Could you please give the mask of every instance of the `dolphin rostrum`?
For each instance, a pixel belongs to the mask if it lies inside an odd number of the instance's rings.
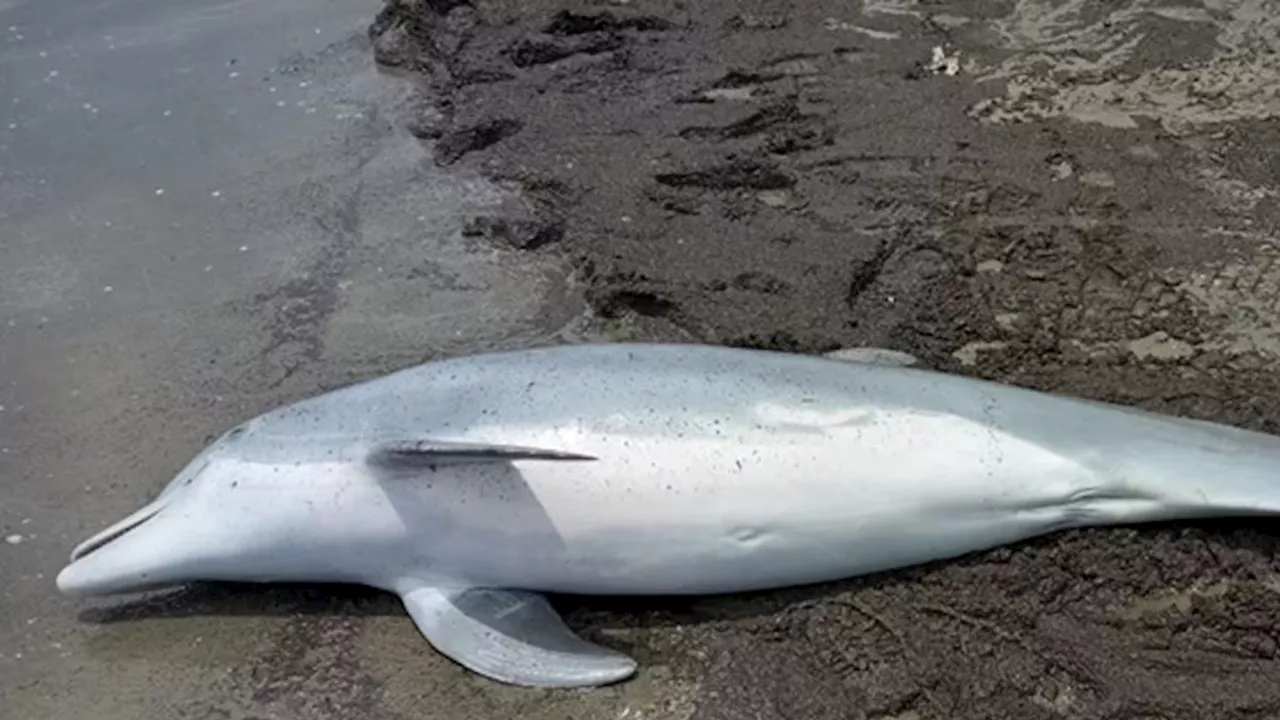
[[[727,593],[820,582],[944,559],[1073,527],[1280,511],[1280,437],[914,368],[911,356],[873,349],[839,351],[825,357],[704,345],[601,343],[484,354],[427,363],[271,411],[232,429],[191,460],[153,502],[77,546],[56,584],[70,596],[127,592],[200,580],[350,582],[395,592],[430,645],[466,668],[504,683],[545,687],[595,686],[626,679],[637,670],[632,658],[578,638],[562,621],[542,593],[647,595]]]

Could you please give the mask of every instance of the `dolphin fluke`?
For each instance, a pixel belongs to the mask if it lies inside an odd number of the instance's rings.
[[[487,588],[446,588],[424,585],[411,587],[400,594],[407,611],[427,640],[440,652],[468,669],[495,680],[511,684],[535,687],[576,687],[605,685],[627,679],[635,673],[638,664],[628,656],[583,640],[571,631],[543,595],[527,591]]]

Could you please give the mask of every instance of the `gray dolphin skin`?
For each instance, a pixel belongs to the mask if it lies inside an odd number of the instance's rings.
[[[631,657],[578,638],[561,620],[543,593],[649,595],[728,593],[821,582],[944,559],[1073,527],[1280,511],[1280,437],[914,368],[911,356],[867,347],[818,356],[689,344],[599,343],[491,353],[427,363],[286,406],[245,422],[207,447],[147,506],[78,545],[56,583],[71,596],[131,592],[201,580],[360,583],[396,593],[430,645],[462,666],[500,682],[535,687],[586,687],[622,681],[637,672]]]

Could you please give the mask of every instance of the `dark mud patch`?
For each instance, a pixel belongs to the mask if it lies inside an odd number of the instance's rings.
[[[430,119],[436,137],[450,138],[498,123],[518,123],[518,132],[490,133],[454,159],[522,188],[539,222],[478,220],[472,231],[517,246],[558,248],[572,258],[598,316],[664,323],[705,342],[809,352],[872,344],[912,352],[935,368],[1266,430],[1280,430],[1280,383],[1274,351],[1255,339],[1277,328],[1274,302],[1261,297],[1280,281],[1248,260],[1276,230],[1275,196],[1251,188],[1269,177],[1271,122],[1174,135],[1152,123],[1125,129],[1051,121],[999,125],[979,121],[973,109],[1002,87],[934,68],[933,50],[994,63],[1006,54],[988,20],[1018,11],[1010,5],[934,2],[874,13],[834,0],[681,3],[671,0],[441,4],[393,0],[372,32],[399,64],[420,70],[437,102]],[[681,627],[677,642],[653,628],[654,653],[700,678],[697,717],[824,718],[1253,718],[1280,714],[1275,543],[1273,528],[1256,524],[1084,532],[827,589],[754,598],[745,617],[697,608],[661,616],[632,609],[626,616],[644,624]],[[1153,64],[1203,47],[1198,31],[1145,40],[1138,58]],[[1243,323],[1237,305],[1256,314]]]
[[[494,241],[499,241],[519,249],[532,250],[557,241],[563,234],[563,228],[557,222],[486,216],[478,216],[468,221],[462,232],[465,237],[479,237]]]
[[[472,126],[449,131],[437,139],[436,146],[436,162],[441,165],[451,165],[469,153],[490,147],[515,134],[521,129],[522,125],[519,121],[510,119],[490,119]]]
[[[339,307],[341,299],[337,286],[347,266],[354,245],[358,242],[361,222],[360,209],[360,187],[339,197],[330,205],[330,191],[310,183],[298,189],[299,196],[310,199],[317,208],[311,221],[318,241],[309,249],[313,257],[298,274],[252,296],[245,310],[263,317],[268,343],[260,352],[252,383],[273,388],[289,378],[304,364],[318,360],[324,352],[326,331],[330,320]]]

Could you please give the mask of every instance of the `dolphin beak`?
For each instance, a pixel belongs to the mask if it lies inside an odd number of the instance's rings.
[[[57,576],[56,585],[63,594],[74,597],[135,591],[170,582],[174,563],[172,538],[164,539],[164,528],[155,533],[157,517],[170,498],[160,498],[79,544],[71,553],[70,562]],[[159,520],[160,525],[172,524]]]
[[[112,541],[145,522],[159,512],[162,506],[160,502],[156,500],[82,542],[73,549],[69,561],[74,562]]]

